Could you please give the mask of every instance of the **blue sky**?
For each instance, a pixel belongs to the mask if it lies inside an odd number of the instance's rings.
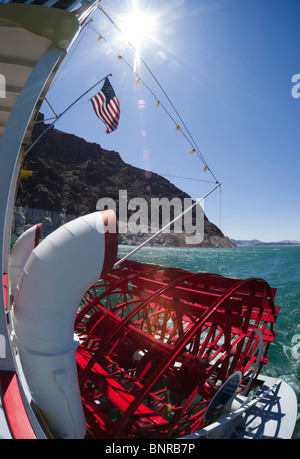
[[[205,210],[209,219],[218,225],[227,236],[237,239],[259,239],[265,241],[289,239],[300,240],[300,179],[300,99],[292,98],[292,76],[300,73],[300,0],[139,0],[139,9],[156,18],[152,38],[142,42],[141,56],[164,89],[192,135],[213,173],[222,184],[222,194],[217,189],[205,202]],[[137,84],[135,75],[125,63],[124,59],[133,66],[133,52],[103,13],[98,10],[93,15],[93,26],[106,40],[98,41],[96,33],[88,27],[81,35],[64,63],[46,97],[59,114],[82,93],[108,73],[112,73],[111,82],[121,103],[121,118],[117,131],[106,135],[104,125],[95,115],[88,99],[99,90],[93,91],[56,123],[56,128],[98,143],[105,149],[118,151],[124,161],[137,167],[166,176],[176,176],[185,178],[165,177],[193,197],[198,198],[214,186],[209,172],[203,172],[203,164],[196,154],[190,154],[190,145],[180,131],[176,131],[175,125],[143,83]],[[131,6],[131,0],[102,0],[101,6],[118,25]],[[177,116],[147,69],[142,65],[136,70],[177,122]],[[52,116],[45,102],[41,111],[47,116]],[[123,56],[123,60],[117,60],[117,54]]]

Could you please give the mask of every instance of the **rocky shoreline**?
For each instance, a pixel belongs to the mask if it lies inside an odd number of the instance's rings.
[[[20,236],[22,233],[35,224],[42,223],[40,235],[41,239],[43,239],[52,232],[62,225],[76,218],[76,216],[71,214],[66,214],[62,212],[16,206],[14,212],[14,217],[12,229],[13,236]],[[229,238],[224,236],[204,234],[203,242],[200,244],[186,244],[185,234],[175,234],[171,232],[166,234],[161,233],[153,240],[149,242],[149,246],[194,247],[234,247]],[[119,233],[119,244],[126,245],[138,246],[151,236],[154,233],[140,233],[136,234],[126,233]]]

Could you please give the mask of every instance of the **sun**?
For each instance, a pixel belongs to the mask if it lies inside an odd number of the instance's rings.
[[[150,16],[144,13],[137,10],[125,16],[121,23],[121,30],[125,40],[129,43],[139,52],[142,43],[144,39],[150,38],[151,34],[153,30],[154,23],[154,19]]]

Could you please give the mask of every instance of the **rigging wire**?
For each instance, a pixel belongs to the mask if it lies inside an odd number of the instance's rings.
[[[191,148],[190,152],[192,153],[196,151],[199,157],[199,152],[195,149],[195,145],[180,127],[177,122],[165,106],[159,99],[153,91],[141,77],[137,73],[128,61],[124,57],[120,55],[117,49],[101,34],[92,26],[90,24],[89,28],[97,34],[99,38],[103,39],[107,44],[117,55],[119,60],[122,60],[138,78],[138,82],[143,84],[148,91],[152,94],[157,103],[157,106],[161,106],[162,108],[174,123],[178,131],[179,129],[181,133],[185,138],[188,142],[190,144]],[[204,169],[205,171],[208,170],[210,171],[215,180],[215,181],[211,183],[220,183],[216,178],[207,164],[204,158],[200,156],[200,158],[205,166]]]
[[[177,127],[179,125],[166,108],[159,100],[159,99],[152,90],[139,75],[135,72],[133,67],[131,65],[124,57],[120,55],[118,51],[109,41],[92,26],[90,24],[89,28],[93,31],[106,42],[117,55],[119,60],[122,60],[138,78],[138,82],[142,83],[155,99],[157,103],[157,105],[161,106],[174,123]],[[182,133],[186,138],[189,142],[192,147],[193,147],[192,143],[189,140],[184,133],[183,131]]]
[[[208,183],[215,183],[214,181],[210,180],[205,180],[196,178],[173,175],[161,173],[158,175],[164,176],[162,177],[167,177],[183,179],[191,181],[196,181]]]
[[[121,264],[129,258],[136,253],[147,244],[150,242],[179,219],[184,215],[190,211],[197,205],[201,203],[207,197],[212,193],[219,187],[221,187],[221,183],[218,182],[213,188],[200,198],[196,200],[193,204],[186,209],[177,216],[170,222],[168,223],[154,234],[147,239],[129,253],[119,260],[114,264],[113,269],[115,269]]]
[[[96,82],[93,86],[88,89],[82,94],[74,101],[60,114],[56,117],[52,123],[47,126],[47,127],[37,138],[30,146],[26,151],[26,155],[29,153],[36,144],[45,134],[48,130],[52,128],[57,121],[68,111],[72,108],[89,92],[93,89],[99,84],[103,81],[110,76],[112,76],[112,74],[110,73]]]
[[[77,40],[76,38],[76,42],[69,52],[67,57],[62,66],[60,67],[59,72],[56,73],[55,77],[51,83],[49,90],[51,89],[54,84],[61,75],[67,64],[79,45],[81,41],[84,37],[88,29],[88,27],[93,21],[92,17],[80,30],[79,35]]]
[[[181,131],[184,136],[189,142],[192,147],[191,153],[192,152],[196,151],[196,153],[202,161],[205,167],[204,169],[209,171],[215,180],[216,183],[220,183],[219,182],[209,166],[201,151],[190,132],[181,116],[168,95],[152,71],[144,60],[141,56],[138,57],[148,71],[157,84],[169,103],[189,136],[185,135],[181,128],[179,124],[175,122],[174,118],[166,111],[167,113],[176,125],[176,129]],[[122,34],[122,30],[118,26],[105,10],[98,4],[98,9],[102,12],[113,25],[118,32]],[[158,100],[155,95],[152,91],[139,76],[136,72],[134,72],[143,83],[150,92],[155,96],[156,100]],[[138,52],[130,42],[128,44],[136,54]],[[133,71],[135,70],[126,62]],[[99,34],[102,38],[104,37]],[[107,40],[105,40],[108,44]]]
[[[219,193],[219,220],[218,227],[222,233],[221,226],[222,228],[222,187],[220,184]],[[220,272],[220,242],[221,236],[219,236],[218,252],[217,263],[217,272]]]

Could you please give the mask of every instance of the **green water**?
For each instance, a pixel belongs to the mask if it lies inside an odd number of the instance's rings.
[[[268,356],[271,360],[264,369],[264,374],[281,378],[291,385],[297,395],[298,403],[298,412],[300,412],[300,279],[300,247],[252,247],[215,249],[144,247],[131,258],[138,261],[182,268],[194,272],[211,272],[226,276],[246,279],[250,277],[257,277],[265,279],[271,286],[277,288],[276,300],[275,304],[280,307],[280,311],[275,328],[277,336],[270,348]],[[131,251],[132,247],[120,246],[118,256],[122,257]],[[300,417],[299,414],[293,438],[300,438]]]

